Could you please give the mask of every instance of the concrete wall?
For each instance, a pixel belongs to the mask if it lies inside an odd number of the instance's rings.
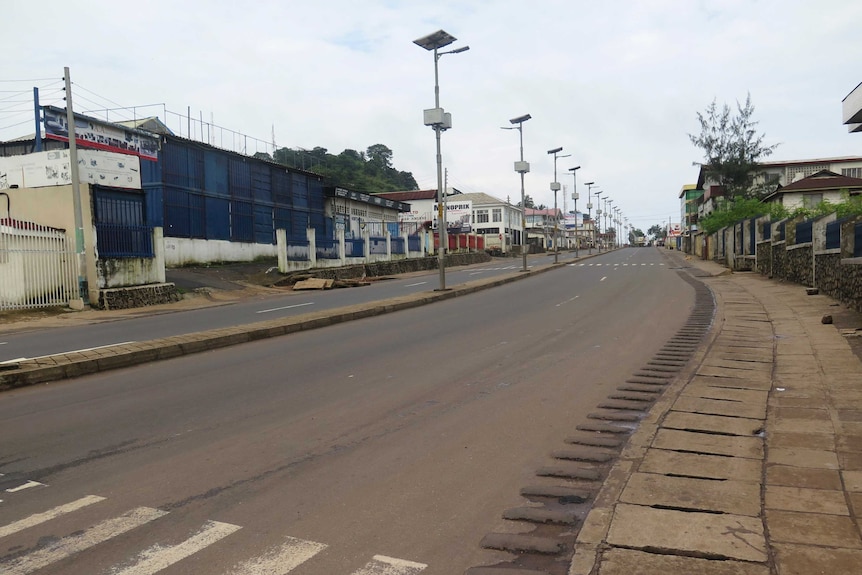
[[[178,267],[190,265],[223,262],[238,262],[253,261],[258,258],[275,258],[277,254],[277,245],[233,242],[222,240],[211,240],[180,238],[164,238],[164,250],[165,266],[170,267]]]
[[[857,223],[862,221],[862,215],[841,223],[841,247],[837,249],[826,249],[826,224],[836,219],[836,215],[832,214],[815,220],[812,227],[812,242],[796,244],[796,225],[801,219],[785,221],[785,240],[779,240],[778,226],[783,222],[771,222],[771,239],[763,240],[758,229],[756,239],[755,270],[761,274],[776,279],[792,282],[804,286],[813,287],[858,311],[862,311],[862,258],[854,258],[854,230]],[[732,228],[725,228],[699,242],[708,245],[704,251],[710,259],[732,267],[726,255],[722,256],[719,246],[723,235],[726,242],[733,242],[728,233]],[[727,243],[726,252],[730,252],[731,243]]]
[[[804,197],[811,194],[812,192],[805,193],[801,192],[787,192],[781,195],[781,202],[786,209],[791,212],[798,208],[809,207],[815,207],[813,206],[804,206]],[[826,191],[822,193],[822,201],[827,201],[833,204],[839,203],[843,201],[840,191]]]
[[[96,263],[100,289],[106,289],[164,283],[165,279],[164,244],[162,228],[158,227],[153,229],[153,238],[154,258],[99,258]]]

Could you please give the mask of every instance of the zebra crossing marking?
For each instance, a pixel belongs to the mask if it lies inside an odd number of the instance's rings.
[[[419,573],[428,566],[425,564],[379,555],[375,555],[372,560],[360,569],[350,575],[414,575]]]
[[[27,575],[44,567],[101,543],[161,517],[169,513],[155,508],[139,507],[129,511],[118,517],[103,521],[76,535],[71,535],[50,544],[44,548],[14,559],[5,565],[0,564],[1,570],[5,575]]]
[[[0,538],[5,537],[14,533],[45,522],[90,505],[104,500],[104,497],[90,495],[66,504],[58,506],[45,512],[34,514],[28,517],[4,526],[0,526]]]
[[[245,561],[234,566],[229,573],[233,575],[285,575],[301,564],[310,559],[329,546],[325,544],[286,536],[287,541],[283,545],[271,548],[262,555]]]
[[[104,520],[85,529],[49,543],[29,553],[0,562],[0,572],[4,575],[28,575],[128,532],[166,515],[167,511],[146,507],[137,507],[113,518]],[[239,530],[241,526],[211,520],[204,523],[198,531],[183,541],[173,545],[156,544],[138,553],[135,557],[114,566],[108,571],[108,575],[153,575],[210,546]],[[225,575],[286,575],[330,546],[326,544],[287,536],[283,544],[270,547],[263,554],[237,563]],[[0,539],[105,500],[102,496],[90,495],[0,527]],[[375,554],[371,560],[350,575],[417,575],[426,568],[427,564]]]
[[[152,575],[209,546],[240,529],[240,526],[216,521],[207,521],[204,525],[195,535],[176,545],[168,546],[157,544],[141,552],[131,565],[124,568],[111,570],[111,575]]]

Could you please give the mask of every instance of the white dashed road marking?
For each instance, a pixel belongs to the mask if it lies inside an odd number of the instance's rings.
[[[8,493],[14,493],[28,489],[34,487],[40,486],[44,486],[44,484],[31,480],[17,487],[13,488],[9,488],[5,490]]]
[[[283,310],[288,309],[301,307],[310,305],[314,305],[314,302],[306,302],[308,303],[297,304],[264,310],[260,310],[254,313],[266,313]]]

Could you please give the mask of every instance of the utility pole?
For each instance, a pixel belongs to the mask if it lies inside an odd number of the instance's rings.
[[[88,288],[86,278],[86,270],[85,249],[83,227],[83,216],[76,138],[76,128],[73,107],[69,66],[64,68],[65,92],[70,163],[70,174],[72,182],[75,227],[76,251],[78,258],[78,278],[80,306],[83,307],[84,302],[88,300]]]

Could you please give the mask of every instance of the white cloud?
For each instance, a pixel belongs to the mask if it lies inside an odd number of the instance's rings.
[[[472,50],[439,59],[441,105],[453,115],[454,128],[443,135],[443,155],[451,186],[519,199],[521,183],[511,164],[519,156],[517,132],[499,130],[512,117],[529,112],[534,118],[524,125],[525,157],[533,166],[526,178],[527,192],[540,202],[552,204],[553,161],[545,150],[562,145],[573,157],[559,159],[558,181],[570,187],[569,167],[580,164],[579,181],[596,180],[639,228],[679,216],[679,188],[697,178],[691,163],[703,158],[686,137],[698,128],[695,115],[715,99],[719,104],[743,101],[750,92],[768,142],[781,142],[774,158],[862,155],[862,137],[848,134],[840,122],[841,99],[859,83],[857,59],[862,47],[856,24],[862,20],[862,6],[840,0],[807,1],[750,0],[554,1],[346,2],[173,2],[125,3],[100,1],[16,3],[4,8],[3,66],[0,88],[0,129],[0,139],[32,132],[26,102],[18,103],[14,91],[49,83],[9,81],[53,77],[55,93],[64,66],[71,66],[76,110],[160,104],[135,110],[138,116],[191,110],[191,115],[270,142],[273,125],[278,146],[328,148],[332,153],[382,143],[393,149],[396,168],[413,172],[421,187],[436,187],[434,132],[422,125],[422,110],[433,106],[433,58],[411,41],[437,29],[446,29]],[[180,117],[170,116],[167,123],[180,125]]]

